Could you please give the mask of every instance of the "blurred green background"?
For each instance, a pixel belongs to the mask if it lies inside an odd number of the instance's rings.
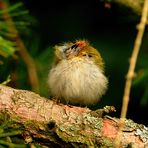
[[[39,82],[39,94],[46,97],[49,97],[49,93],[47,83],[47,76],[53,60],[53,45],[64,42],[73,41],[77,39],[87,39],[95,47],[99,50],[105,61],[106,69],[106,74],[109,79],[109,88],[106,94],[97,106],[97,108],[107,105],[111,105],[115,106],[117,111],[114,116],[119,117],[121,108],[126,72],[127,74],[129,63],[129,59],[131,55],[137,31],[136,26],[140,20],[140,15],[135,12],[130,8],[119,4],[115,1],[91,0],[82,0],[68,1],[64,0],[60,1],[56,0],[52,1],[17,0],[6,1],[11,3],[8,5],[11,7],[10,16],[12,17],[18,31],[28,51],[35,61],[37,67],[37,71]],[[4,82],[10,74],[11,80],[8,85],[15,88],[26,89],[31,89],[26,66],[22,58],[18,53],[18,49],[15,48],[15,41],[5,42],[9,40],[6,34],[8,30],[2,17],[3,13],[0,9],[0,51],[6,54],[4,55],[0,54],[0,83]],[[148,125],[148,117],[146,113],[148,106],[148,28],[146,28],[141,48],[136,67],[136,77],[133,82],[127,118],[131,118],[136,122]],[[20,7],[16,5],[20,3]]]

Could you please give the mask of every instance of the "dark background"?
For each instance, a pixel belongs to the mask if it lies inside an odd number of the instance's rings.
[[[91,42],[91,44],[99,50],[101,54],[105,61],[106,69],[106,74],[109,79],[109,88],[106,94],[102,99],[97,107],[102,107],[106,105],[115,105],[117,112],[115,116],[119,117],[122,103],[122,99],[126,74],[128,70],[129,62],[128,62],[131,55],[133,46],[137,31],[136,28],[137,23],[140,21],[140,17],[136,14],[129,8],[124,7],[119,5],[115,3],[106,3],[100,0],[82,0],[68,1],[64,0],[60,1],[56,0],[45,1],[45,0],[40,1],[30,0],[22,0],[24,4],[25,8],[29,10],[31,15],[36,19],[35,24],[32,24],[33,27],[31,28],[33,33],[28,38],[28,44],[32,45],[31,44],[35,39],[38,44],[37,55],[33,54],[33,51],[30,51],[35,59],[41,59],[46,51],[46,58],[41,60],[43,63],[40,63],[40,67],[44,67],[44,61],[47,63],[45,67],[47,66],[46,70],[41,72],[42,73],[46,72],[45,77],[48,75],[48,63],[53,56],[53,52],[52,49],[48,50],[45,50],[49,47],[53,47],[54,45],[62,42],[73,41],[77,39],[86,39]],[[147,116],[146,112],[147,110],[148,104],[141,105],[140,103],[145,90],[145,85],[141,84],[132,86],[131,94],[127,117],[139,123],[148,124]],[[137,62],[136,71],[143,69],[148,65],[147,58],[148,60],[148,50],[147,52],[148,44],[147,42],[148,38],[148,31],[146,30],[143,41],[142,47]],[[47,96],[48,93],[42,93],[41,91],[41,95]],[[14,1],[11,0],[11,3],[17,2],[21,0]],[[24,86],[17,85],[22,88]],[[44,79],[43,80],[43,84],[45,84]]]

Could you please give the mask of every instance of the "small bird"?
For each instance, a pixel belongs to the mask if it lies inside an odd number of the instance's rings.
[[[104,74],[104,62],[100,54],[95,48],[90,45],[88,41],[84,40],[77,40],[73,43],[74,42],[64,43],[65,44],[55,46],[55,60],[53,66],[50,71],[48,77],[48,83],[51,95],[62,102],[63,102],[74,105],[86,106],[90,106],[95,104],[99,101],[102,96],[106,92],[108,84],[108,80],[106,76]]]

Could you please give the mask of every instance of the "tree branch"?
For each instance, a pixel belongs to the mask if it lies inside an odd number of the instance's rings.
[[[22,133],[23,136],[26,142],[32,142],[32,140],[38,139],[39,143],[43,143],[44,140],[44,145],[48,146],[52,143],[53,144],[65,146],[74,146],[81,147],[88,146],[97,147],[101,146],[110,147],[114,147],[114,141],[118,134],[120,119],[114,118],[108,116],[104,116],[100,117],[93,113],[96,111],[91,111],[90,109],[73,106],[64,105],[47,99],[40,96],[32,92],[24,90],[19,90],[4,86],[0,85],[0,121],[4,116],[10,117],[11,121],[15,122],[15,126],[17,124],[24,127]],[[141,148],[148,146],[148,129],[143,125],[137,124],[130,120],[125,120],[125,124],[121,134],[121,142],[123,147],[131,146]],[[100,113],[107,112],[107,108],[100,109]]]

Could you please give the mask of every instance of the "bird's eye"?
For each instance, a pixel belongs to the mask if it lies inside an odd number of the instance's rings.
[[[84,53],[83,55],[84,57],[88,57],[91,58],[92,56],[93,55]]]
[[[93,56],[89,54],[88,53],[88,57],[91,58]]]

